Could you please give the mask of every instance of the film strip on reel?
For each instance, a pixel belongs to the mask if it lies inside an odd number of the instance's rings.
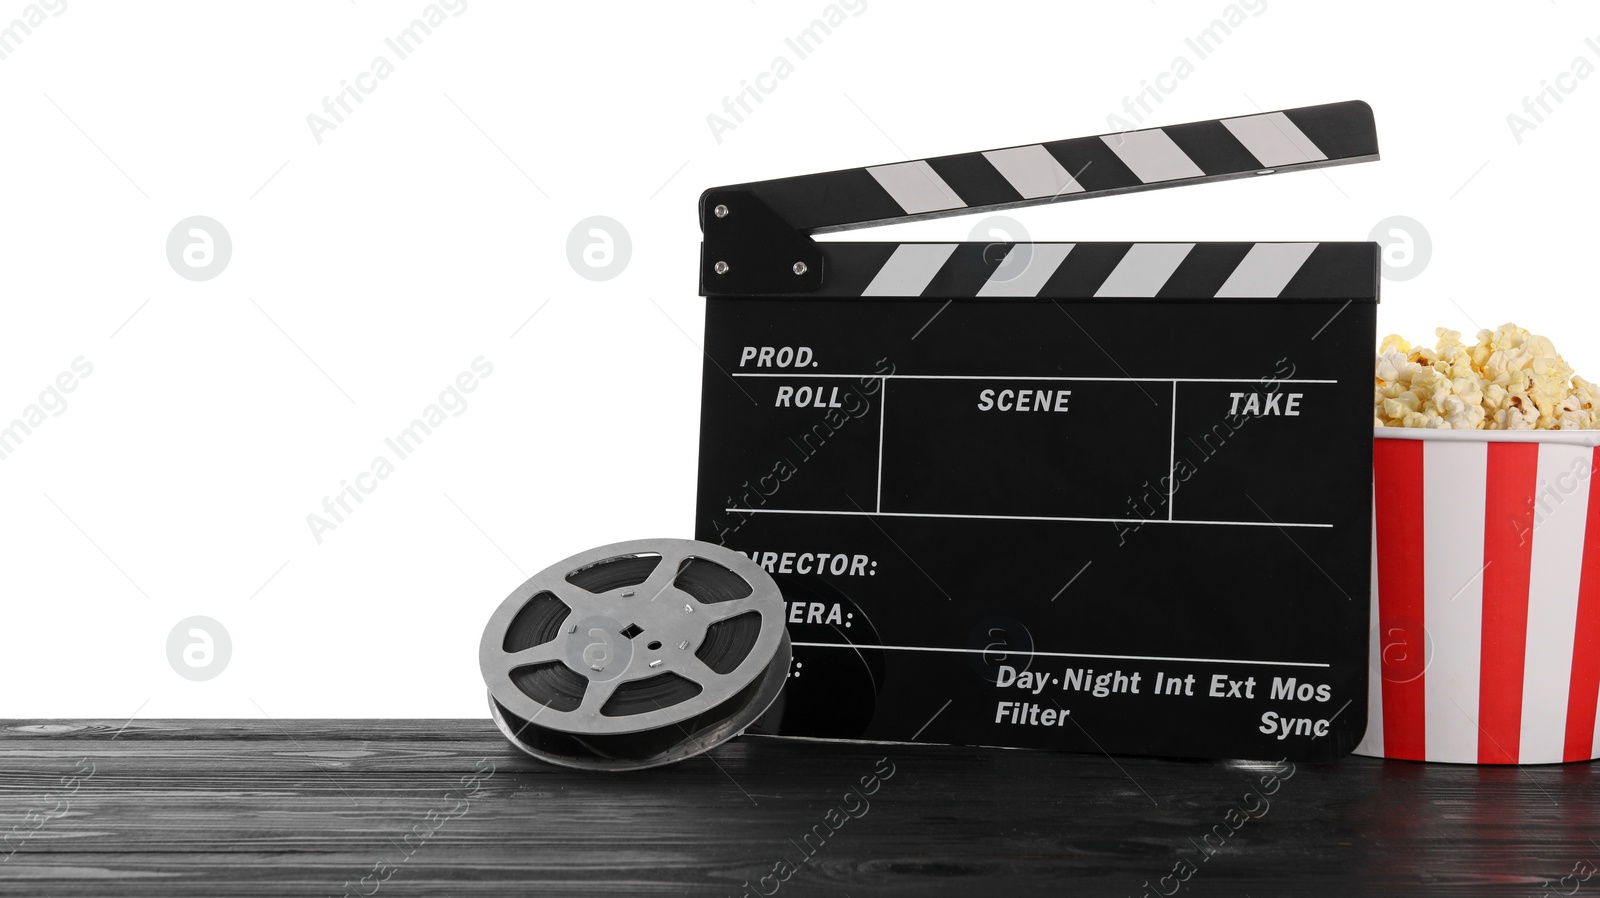
[[[658,766],[696,755],[740,733],[773,703],[786,678],[792,653],[783,620],[785,604],[773,579],[743,555],[720,546],[688,540],[656,539],[616,543],[575,555],[536,574],[505,599],[488,622],[480,646],[480,664],[496,725],[520,750],[553,764],[590,769],[626,770]]]

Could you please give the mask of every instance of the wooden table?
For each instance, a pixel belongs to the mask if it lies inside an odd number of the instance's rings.
[[[9,721],[0,726],[0,894],[37,896],[641,894],[652,895],[847,894],[853,898],[890,895],[1184,895],[1377,894],[1524,895],[1600,894],[1600,804],[1593,764],[1532,768],[1460,767],[1350,758],[1330,767],[1172,761],[988,749],[834,743],[747,737],[670,768],[631,774],[586,773],[546,766],[513,751],[487,720],[416,721]]]

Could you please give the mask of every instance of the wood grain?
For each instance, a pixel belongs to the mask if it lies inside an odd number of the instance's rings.
[[[1275,788],[1263,785],[1264,765],[1103,757],[1009,750],[854,744],[747,737],[674,767],[631,774],[592,774],[546,766],[514,752],[488,721],[6,721],[0,728],[0,895],[263,896],[564,894],[721,895],[761,894],[936,895],[1410,895],[1432,889],[1456,895],[1600,894],[1600,812],[1593,764],[1530,768],[1448,766],[1349,758],[1334,765],[1284,768]],[[871,795],[858,796],[862,778],[893,768]],[[770,878],[776,864],[796,862],[787,880]]]

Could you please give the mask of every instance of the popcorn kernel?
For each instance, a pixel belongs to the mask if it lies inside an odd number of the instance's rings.
[[[1476,345],[1464,345],[1459,331],[1436,327],[1437,345],[1415,347],[1397,335],[1386,335],[1375,358],[1374,426],[1508,430],[1555,429],[1600,429],[1600,387],[1576,375],[1555,349],[1551,340],[1509,323],[1494,330],[1479,330]]]

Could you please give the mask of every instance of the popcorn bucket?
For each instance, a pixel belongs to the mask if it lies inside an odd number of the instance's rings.
[[[1600,431],[1505,431],[1405,429],[1375,428],[1371,659],[1368,731],[1355,753],[1378,757],[1477,764],[1533,764],[1591,760],[1600,755],[1596,708],[1600,689],[1600,478],[1595,477]]]

